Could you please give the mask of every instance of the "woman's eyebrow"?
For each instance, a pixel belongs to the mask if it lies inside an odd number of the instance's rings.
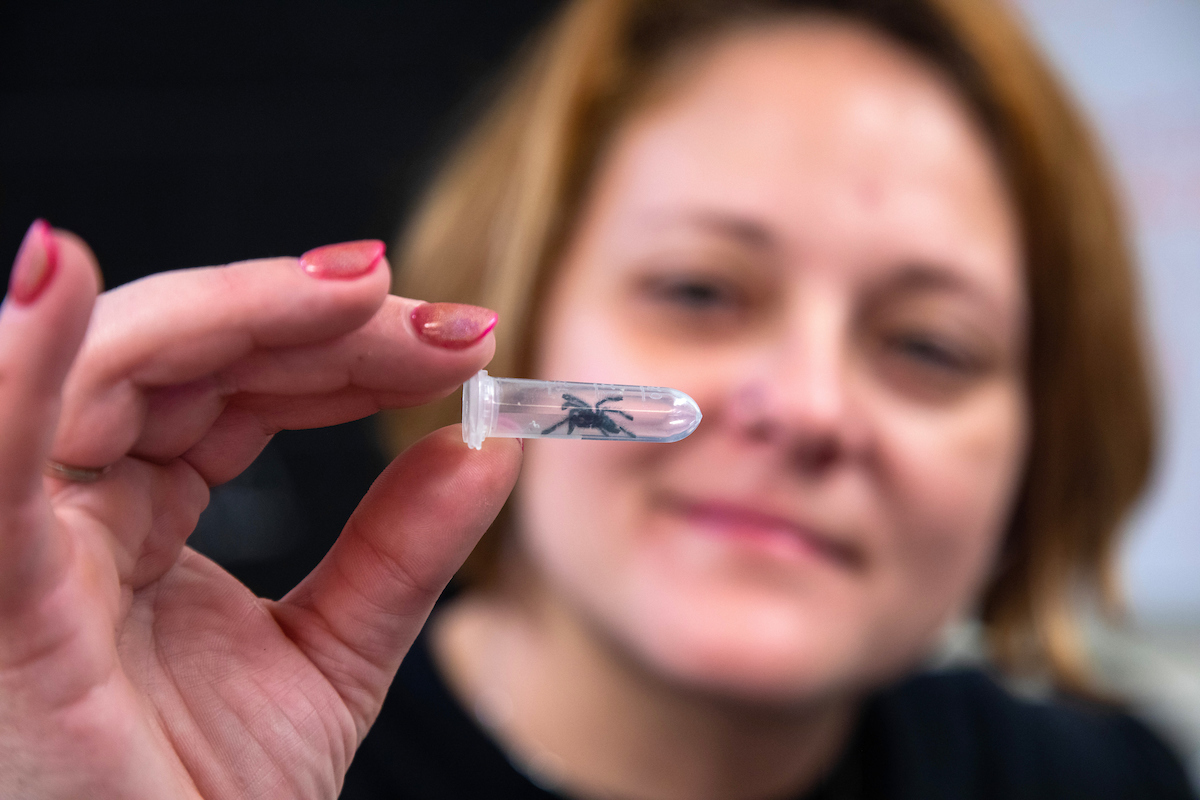
[[[888,294],[929,293],[945,293],[959,295],[979,303],[993,313],[1004,315],[1004,307],[987,288],[961,274],[956,270],[935,264],[921,263],[914,263],[887,277],[872,293],[877,296]]]
[[[736,242],[751,249],[762,251],[774,250],[777,246],[777,238],[766,225],[750,217],[720,210],[702,209],[685,212],[679,215],[672,214],[655,219],[656,225],[663,227],[683,226],[697,228]]]

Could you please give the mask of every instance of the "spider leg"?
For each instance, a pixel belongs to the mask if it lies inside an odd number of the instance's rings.
[[[611,396],[603,399],[599,401],[595,404],[595,408],[598,409],[604,403],[611,401],[622,401],[624,396]]]
[[[636,434],[635,434],[628,430],[623,427],[618,426],[618,430],[625,434],[630,438],[637,438]]]
[[[564,419],[545,429],[541,431],[541,435],[545,435],[550,433],[556,429],[560,427],[565,423],[568,422],[568,418],[564,418]]]
[[[576,418],[572,415],[568,415],[567,421],[568,425],[568,435],[572,434],[576,426]]]
[[[570,407],[575,407],[587,409],[591,409],[591,406],[572,394],[566,393],[562,395],[564,402],[561,408],[566,409]]]

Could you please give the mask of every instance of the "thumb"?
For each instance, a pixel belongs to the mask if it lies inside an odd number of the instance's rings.
[[[410,447],[377,479],[329,553],[314,571],[275,607],[278,620],[342,695],[362,732],[373,719],[403,655],[422,627],[437,597],[499,511],[515,483],[521,460],[519,443],[506,439],[488,439],[481,451],[472,451],[463,443],[457,426],[437,430]]]
[[[99,272],[94,258],[85,244],[71,234],[53,230],[40,219],[28,230],[14,263],[8,293],[0,309],[0,606],[27,593],[31,581],[45,576],[46,556],[55,549],[46,546],[50,532],[49,506],[43,491],[42,471],[52,443],[59,412],[62,384],[82,342],[99,287]]]

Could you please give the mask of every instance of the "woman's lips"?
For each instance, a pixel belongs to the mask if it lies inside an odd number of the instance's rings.
[[[719,501],[674,500],[668,504],[674,514],[683,519],[689,526],[707,533],[744,541],[774,552],[814,553],[845,567],[855,568],[861,565],[863,560],[861,552],[855,546],[834,539],[790,518],[763,512],[749,505]]]

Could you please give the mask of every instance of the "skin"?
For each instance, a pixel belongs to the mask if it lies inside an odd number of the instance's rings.
[[[243,471],[276,430],[347,422],[383,407],[420,403],[448,393],[491,359],[492,336],[459,351],[422,343],[408,321],[415,301],[386,296],[390,281],[385,261],[355,279],[320,280],[304,273],[296,259],[276,259],[158,275],[97,297],[98,268],[86,244],[61,230],[50,234],[59,257],[51,281],[32,303],[7,298],[0,312],[0,796],[25,799],[334,798],[352,755],[376,715],[398,665],[443,586],[506,499],[521,463],[518,444],[498,439],[477,454],[466,449],[453,428],[435,432],[392,463],[363,500],[330,554],[295,590],[278,603],[258,599],[218,566],[183,545],[214,485]],[[46,458],[80,466],[113,465],[99,482],[82,484],[42,476]],[[46,248],[35,242],[23,257],[42,258]]]
[[[753,798],[779,796],[812,785],[835,762],[863,695],[910,670],[933,646],[945,623],[967,610],[985,582],[1003,532],[1026,450],[1029,422],[1023,375],[1027,309],[1017,222],[989,144],[945,78],[907,51],[867,30],[831,20],[806,19],[732,32],[669,74],[658,99],[626,121],[607,152],[545,305],[537,364],[540,377],[673,386],[694,396],[706,416],[693,436],[675,445],[531,442],[517,492],[518,532],[497,593],[472,595],[449,610],[437,628],[437,651],[454,685],[519,759],[582,796],[638,798]]]

